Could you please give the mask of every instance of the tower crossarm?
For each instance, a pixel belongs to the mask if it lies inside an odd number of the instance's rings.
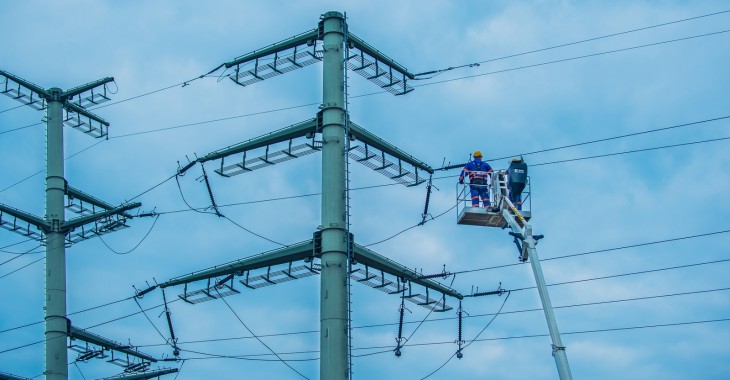
[[[67,189],[67,194],[69,198],[76,199],[80,201],[88,203],[105,210],[110,210],[116,208],[114,206],[74,187],[68,186]],[[124,212],[125,217],[131,218],[132,216]]]
[[[42,218],[26,212],[19,209],[8,206],[0,203],[0,213],[7,214],[39,228],[40,229],[45,230],[49,229],[49,224]]]
[[[254,51],[244,55],[224,64],[226,68],[230,68],[234,66],[241,65],[285,50],[292,49],[299,46],[309,44],[318,38],[318,29],[313,29],[308,31],[284,40]]]
[[[312,257],[314,248],[314,244],[312,240],[308,240],[282,248],[241,259],[175,278],[159,284],[160,288],[162,288],[204,280],[243,272],[301,260]]]
[[[73,88],[68,90],[64,92],[62,96],[65,98],[71,98],[75,96],[98,87],[114,81],[114,77],[107,77]]]
[[[354,47],[392,68],[409,79],[414,79],[415,75],[411,73],[404,67],[367,43],[360,38],[350,32],[348,35],[348,41]]]
[[[360,245],[355,244],[354,251],[354,260],[358,263],[384,272],[427,288],[441,293],[445,295],[459,299],[463,299],[463,295],[449,287],[432,280],[419,278],[419,274],[403,265]]]
[[[0,372],[0,380],[31,380],[30,378],[22,377],[18,376],[3,372]]]
[[[68,221],[63,224],[63,228],[67,230],[72,230],[77,227],[111,216],[117,214],[122,214],[129,210],[140,207],[142,203],[136,202],[124,205],[108,210],[81,217],[75,218]]]
[[[35,93],[40,97],[46,98],[50,96],[46,90],[39,86],[29,81],[19,77],[15,75],[2,70],[0,70],[0,76],[6,77],[6,80],[10,80],[27,89]]]
[[[313,118],[284,128],[283,128],[229,147],[212,152],[198,159],[198,162],[202,163],[208,161],[224,158],[231,155],[243,153],[247,151],[290,140],[295,138],[307,136],[307,134],[316,132],[317,124],[317,119]]]
[[[350,126],[350,132],[351,136],[365,144],[375,148],[397,159],[399,159],[412,165],[417,168],[430,174],[431,174],[435,171],[430,166],[391,144],[355,123],[351,121]]]
[[[178,368],[164,368],[161,369],[134,374],[122,374],[117,376],[107,377],[99,380],[144,380],[157,378],[157,377],[178,372]]]
[[[152,362],[157,362],[157,359],[151,356],[138,351],[129,345],[124,345],[88,331],[71,325],[68,334],[70,338],[83,341],[103,348],[112,350]]]

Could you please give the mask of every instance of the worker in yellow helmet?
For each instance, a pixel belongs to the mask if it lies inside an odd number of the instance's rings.
[[[472,207],[479,207],[479,198],[481,197],[483,207],[487,208],[491,205],[489,197],[488,178],[493,171],[490,165],[482,160],[482,153],[478,150],[473,153],[473,160],[468,162],[464,167],[459,177],[459,184],[464,184],[464,177],[468,175],[470,187]]]

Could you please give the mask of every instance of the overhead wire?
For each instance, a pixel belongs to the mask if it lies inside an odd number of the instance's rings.
[[[150,228],[147,232],[142,238],[134,247],[127,251],[121,252],[118,251],[109,246],[108,243],[104,241],[101,235],[98,235],[98,237],[103,244],[110,250],[114,253],[118,255],[125,255],[130,253],[137,249],[146,239],[150,234],[154,228],[159,218],[159,215],[157,215],[154,220]]]
[[[245,329],[273,354],[277,357],[278,360],[284,364],[293,371],[303,378],[308,379],[308,377],[304,375],[289,364],[283,359],[269,346],[250,329],[243,321],[240,317],[225,299],[225,297],[220,296],[220,293],[217,288],[214,288],[219,297],[225,304],[232,313]]]
[[[440,366],[422,378],[420,379],[422,380],[430,377],[436,373],[448,364],[452,358],[475,342],[484,331],[493,323],[496,318],[502,311],[511,293],[508,291],[506,296],[503,301],[499,309],[492,317],[485,327],[481,329],[472,340],[466,344],[461,349],[456,351]]]
[[[723,230],[679,237],[663,239],[652,241],[602,249],[597,250],[587,251],[559,256],[545,258],[540,260],[541,262],[561,259],[587,255],[597,253],[602,253],[633,248],[684,240],[723,234],[730,233],[730,229],[728,230]],[[454,271],[451,273],[459,274],[483,271],[508,267],[522,265],[525,263],[510,263],[512,264],[507,264],[467,270]]]
[[[730,321],[730,318],[716,318],[703,320],[679,322],[650,324],[599,329],[581,330],[561,332],[561,335],[573,335],[607,332],[626,331],[667,327],[672,327],[726,322]],[[181,360],[225,359],[243,359],[264,356],[270,356],[273,354],[264,353],[260,354],[238,355],[240,356],[214,354],[181,349],[181,351],[193,352],[211,357],[207,358],[186,358]],[[474,339],[474,342],[483,342],[532,338],[549,337],[549,334],[527,334],[525,335],[517,335],[498,337]],[[391,346],[354,347],[353,350],[383,350],[379,352],[352,356],[356,357],[363,357],[392,352],[389,348]],[[413,343],[410,347],[420,347],[442,345],[453,345],[454,341],[443,341],[439,342],[433,342]],[[286,352],[278,353],[281,355],[289,355],[311,353],[318,353],[318,350],[307,350],[309,351]],[[299,361],[309,361],[317,359],[302,359]],[[295,358],[288,361],[297,361]]]
[[[556,45],[548,47],[528,51],[475,62],[447,68],[433,70],[426,72],[415,74],[415,77],[427,75],[437,75],[447,71],[463,68],[472,67],[476,67],[482,64],[502,60],[560,48],[599,40],[656,28],[680,23],[718,15],[729,13],[730,9],[706,14],[672,21],[633,29],[609,34]],[[420,80],[431,79],[429,78],[417,79]]]

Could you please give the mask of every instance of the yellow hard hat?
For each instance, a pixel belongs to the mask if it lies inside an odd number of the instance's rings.
[[[473,155],[475,157],[482,157],[482,155],[481,151],[478,150],[474,152]]]
[[[520,157],[521,158],[514,158],[513,157],[512,162],[520,162],[524,160]]]

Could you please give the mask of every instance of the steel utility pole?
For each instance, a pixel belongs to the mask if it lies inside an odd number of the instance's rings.
[[[323,15],[324,28],[323,45],[324,50],[323,63],[323,104],[322,157],[322,240],[320,305],[320,338],[321,342],[320,363],[320,379],[340,379],[348,377],[347,320],[347,248],[346,203],[345,142],[344,65],[344,51],[343,47],[345,22],[342,14],[338,12],[329,12]]]
[[[60,228],[65,221],[64,199],[66,183],[64,175],[63,132],[63,115],[62,90],[58,88],[51,88],[49,92],[51,96],[48,100],[47,117],[47,167],[46,190],[46,220],[52,228],[47,232],[46,247],[46,299],[45,312],[46,330],[45,335],[46,343],[45,372],[47,380],[68,380],[68,358],[66,338],[67,334],[66,285],[65,234]]]
[[[106,96],[106,84],[115,80],[109,77],[64,91],[56,87],[46,90],[41,87],[0,69],[0,75],[4,80],[2,93],[38,110],[46,109],[47,134],[46,139],[46,210],[45,219],[5,205],[0,204],[0,224],[3,213],[28,223],[27,235],[46,243],[45,284],[46,288],[45,311],[45,374],[47,380],[68,380],[68,365],[67,338],[71,324],[67,318],[66,299],[66,262],[65,255],[66,245],[74,242],[69,235],[78,227],[82,231],[76,234],[77,241],[112,231],[124,223],[113,222],[108,224],[95,222],[118,215],[127,218],[132,218],[126,211],[139,207],[140,203],[127,204],[114,208],[105,204],[101,206],[102,211],[72,219],[66,221],[64,197],[79,192],[69,187],[64,175],[64,124],[99,139],[107,136],[109,123],[86,109],[84,105],[94,105],[110,99]],[[84,231],[84,225],[95,223],[95,227]],[[41,235],[29,229],[31,225],[42,231]],[[92,198],[92,205],[97,200]]]

